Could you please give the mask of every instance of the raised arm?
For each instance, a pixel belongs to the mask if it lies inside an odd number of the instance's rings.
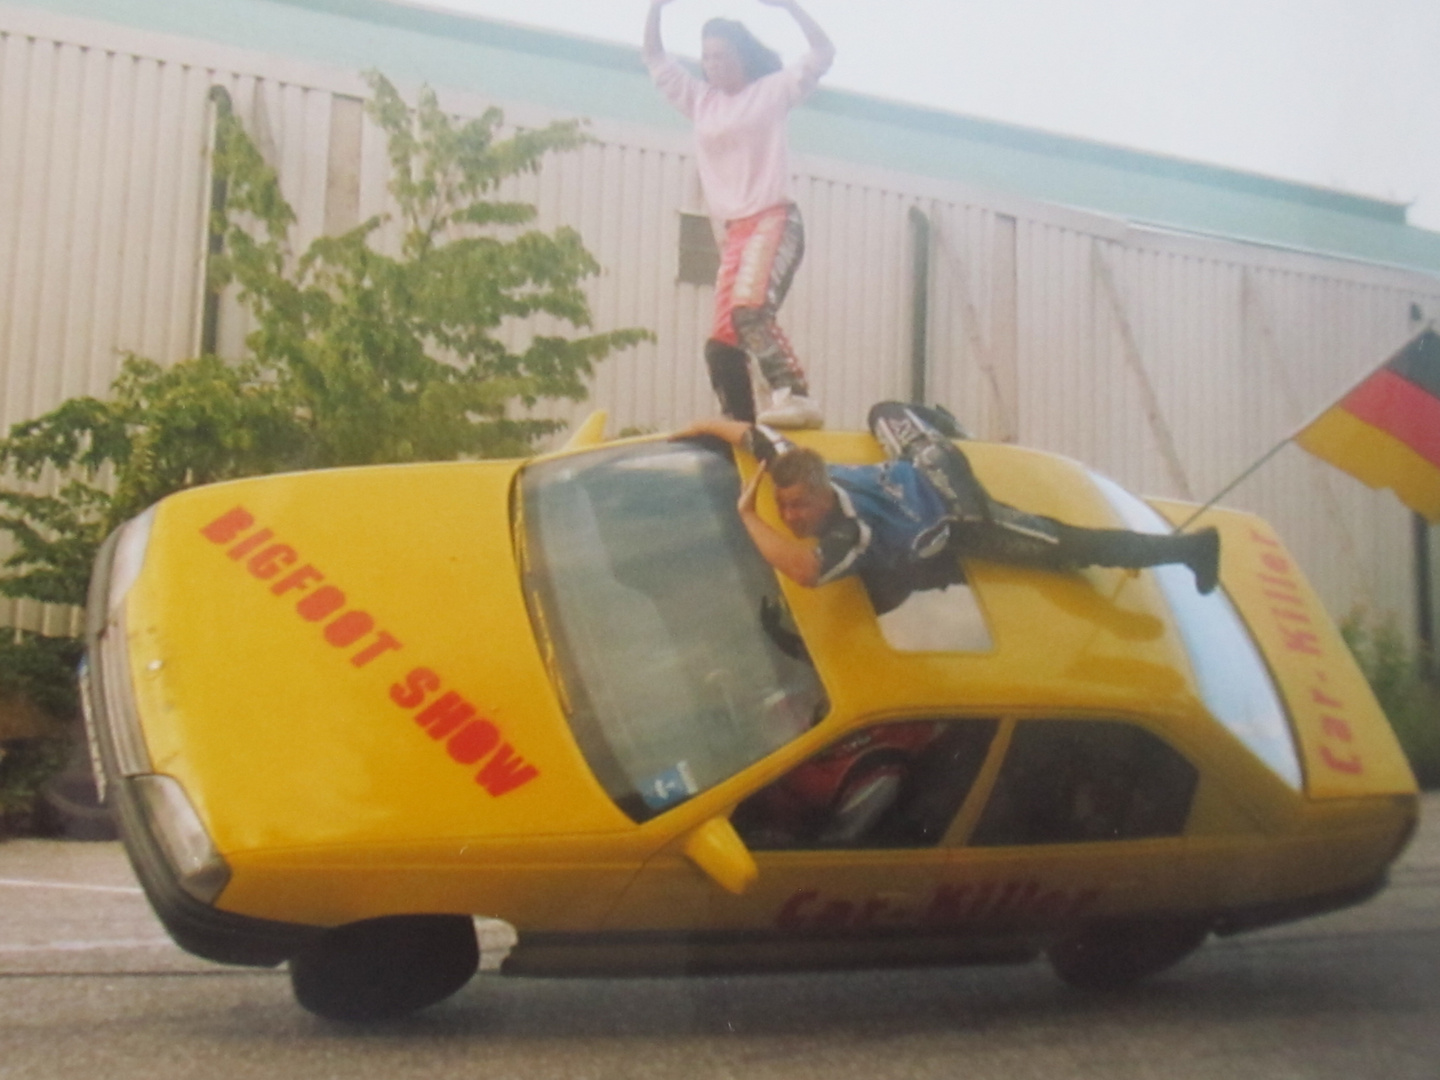
[[[756,506],[756,497],[760,482],[768,470],[768,465],[762,464],[745,487],[737,503],[737,509],[743,525],[764,560],[774,569],[804,587],[814,587],[819,581],[821,574],[821,559],[818,550],[811,544],[774,528],[759,516]]]
[[[647,62],[658,60],[665,55],[661,31],[661,9],[674,0],[651,0],[645,25],[643,44],[643,54]]]
[[[782,8],[787,11],[800,27],[815,58],[817,70],[823,71],[828,69],[833,62],[836,52],[833,43],[820,25],[800,5],[797,0],[760,0],[764,5]]]
[[[763,462],[767,462],[792,447],[791,443],[779,432],[767,426],[760,426],[724,417],[717,417],[699,420],[671,436],[671,440],[681,440],[705,436],[716,438],[745,451]]]
[[[760,516],[756,507],[756,498],[761,481],[768,471],[768,459],[781,449],[790,445],[779,433],[766,429],[762,431],[747,423],[727,418],[700,419],[671,438],[684,439],[706,436],[716,438],[760,457],[763,461],[743,490],[737,503],[737,510],[743,524],[760,554],[771,567],[803,586],[814,587],[821,576],[821,556],[812,544],[773,527]]]
[[[738,420],[721,417],[699,419],[670,437],[674,440],[680,440],[703,436],[718,438],[733,446],[741,447],[752,425]]]

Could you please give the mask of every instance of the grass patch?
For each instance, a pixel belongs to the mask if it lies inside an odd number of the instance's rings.
[[[1408,645],[1393,618],[1375,624],[1363,612],[1355,611],[1342,620],[1340,629],[1371,686],[1401,745],[1422,788],[1429,790],[1440,788],[1440,685],[1433,657]]]

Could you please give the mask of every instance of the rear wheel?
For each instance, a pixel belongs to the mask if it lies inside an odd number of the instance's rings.
[[[479,967],[479,949],[472,919],[465,916],[394,916],[354,923],[335,928],[288,961],[292,986],[297,1001],[310,1012],[329,1019],[356,1022],[376,1021],[402,1016],[439,1002],[462,988]]]
[[[1049,947],[1047,956],[1056,974],[1068,985],[1085,990],[1118,990],[1175,965],[1202,945],[1209,933],[1209,923],[1204,921],[1164,920],[1136,920],[1094,925]]]

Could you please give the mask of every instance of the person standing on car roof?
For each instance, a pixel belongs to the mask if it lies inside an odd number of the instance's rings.
[[[736,508],[759,553],[775,569],[807,588],[823,585],[852,574],[860,577],[878,614],[894,609],[914,591],[947,587],[965,580],[958,560],[971,557],[1055,570],[1094,566],[1141,568],[1170,563],[1188,564],[1203,595],[1212,591],[1218,582],[1219,536],[1213,527],[1190,534],[1154,534],[1073,526],[1048,517],[1030,514],[991,499],[973,473],[965,455],[929,421],[936,415],[920,407],[888,402],[872,407],[868,423],[892,460],[880,465],[844,466],[827,464],[817,452],[788,443],[779,433],[731,419],[702,420],[675,437],[713,436],[751,452],[763,464],[743,491]],[[755,504],[759,481],[768,472],[772,478],[779,515],[792,536],[772,527],[758,515]]]
[[[751,423],[757,416],[747,353],[754,358],[769,389],[769,400],[757,417],[775,427],[819,427],[823,422],[803,369],[775,318],[804,252],[803,224],[791,193],[786,126],[788,112],[807,96],[834,61],[835,49],[823,29],[793,0],[759,0],[789,12],[805,35],[810,51],[788,68],[739,21],[712,18],[702,29],[702,80],[697,79],[664,51],[661,35],[661,9],[674,0],[651,0],[644,36],[643,57],[655,83],[668,100],[693,123],[698,174],[711,217],[723,223],[724,238],[715,290],[714,324],[704,352],[711,382],[726,416]]]

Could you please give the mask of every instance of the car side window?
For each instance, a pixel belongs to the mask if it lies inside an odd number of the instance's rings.
[[[756,850],[860,848],[913,848],[934,846],[941,840],[977,778],[999,724],[995,719],[949,721],[909,721],[877,725],[847,736],[739,804],[731,821],[748,846]]]
[[[987,805],[971,837],[972,846],[1032,845],[1122,840],[1179,835],[1184,830],[1199,775],[1193,765],[1157,736],[1135,725],[1117,721],[1039,720],[1019,722]]]

